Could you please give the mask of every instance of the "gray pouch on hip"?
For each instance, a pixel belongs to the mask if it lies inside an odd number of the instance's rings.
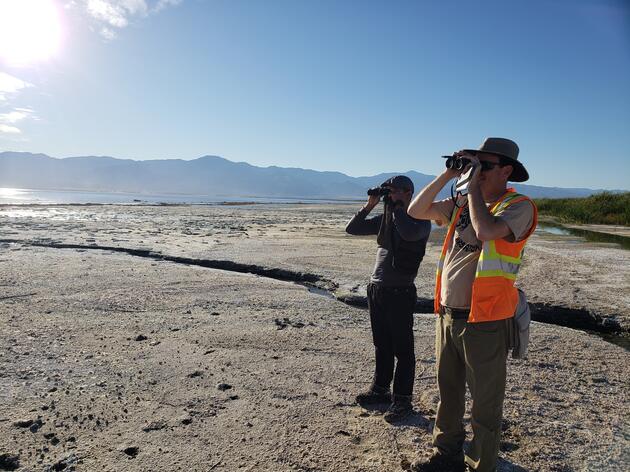
[[[523,359],[527,358],[530,331],[531,315],[530,308],[526,298],[525,294],[522,290],[518,289],[518,302],[513,320],[513,333],[514,337],[513,341],[512,358],[517,359]]]

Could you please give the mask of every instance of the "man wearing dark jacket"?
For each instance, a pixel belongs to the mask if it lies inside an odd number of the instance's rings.
[[[414,282],[418,268],[424,254],[431,227],[429,220],[416,220],[406,213],[413,194],[413,183],[407,176],[399,175],[384,182],[381,186],[391,191],[385,198],[384,214],[367,219],[368,214],[380,202],[380,195],[371,195],[365,205],[347,224],[346,232],[352,235],[378,235],[376,261],[367,290],[369,308],[376,363],[373,381],[369,389],[355,397],[360,405],[391,403],[384,419],[390,423],[402,420],[412,413],[412,397],[415,369],[413,326],[413,312],[416,301],[416,289]],[[389,391],[393,379],[393,398]]]

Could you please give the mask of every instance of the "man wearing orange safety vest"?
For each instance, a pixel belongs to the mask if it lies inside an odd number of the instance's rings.
[[[468,159],[470,164],[462,169],[448,168],[421,191],[408,208],[409,215],[418,219],[430,219],[448,227],[437,269],[435,293],[436,331],[436,369],[440,397],[433,434],[434,455],[411,465],[414,471],[495,471],[498,454],[506,376],[506,361],[513,334],[512,321],[518,301],[518,293],[514,285],[526,241],[537,225],[537,210],[532,201],[507,186],[507,181],[524,182],[530,177],[518,158],[519,148],[515,142],[502,138],[487,138],[478,150],[461,150],[452,157]],[[438,193],[448,182],[472,168],[467,195],[440,201],[434,201]],[[463,450],[465,435],[463,424],[466,383],[472,396],[471,422],[473,437],[466,455]]]

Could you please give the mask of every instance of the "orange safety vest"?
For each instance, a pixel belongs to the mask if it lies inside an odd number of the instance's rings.
[[[534,209],[534,220],[532,226],[524,238],[517,242],[510,242],[500,239],[483,242],[482,247],[472,288],[472,296],[470,312],[468,322],[472,323],[499,320],[513,317],[518,301],[518,293],[514,283],[521,264],[524,247],[528,238],[533,232],[537,225],[537,209],[534,203],[526,196],[516,193],[513,188],[508,188],[506,192],[494,205],[489,211],[493,215],[515,203],[523,201],[530,201]],[[438,264],[435,289],[434,306],[435,313],[439,313],[441,289],[441,277],[447,251],[452,241],[456,224],[463,210],[463,206],[453,212]]]

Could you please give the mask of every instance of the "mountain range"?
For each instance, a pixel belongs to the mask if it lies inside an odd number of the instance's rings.
[[[223,197],[255,197],[333,199],[350,199],[363,198],[368,188],[377,186],[392,176],[399,174],[394,172],[362,177],[352,177],[339,172],[324,172],[299,168],[259,167],[243,162],[233,162],[217,156],[205,156],[192,160],[173,159],[140,161],[99,156],[90,156],[55,158],[46,155],[23,152],[0,152],[0,187],[48,190],[74,190],[104,192],[119,192],[141,194],[175,194]],[[584,197],[600,191],[595,189],[547,187],[522,184],[513,184],[518,191],[535,198]],[[417,191],[433,180],[435,176],[412,171],[399,173],[410,176]],[[442,198],[450,194],[450,188],[445,188],[441,193]]]

